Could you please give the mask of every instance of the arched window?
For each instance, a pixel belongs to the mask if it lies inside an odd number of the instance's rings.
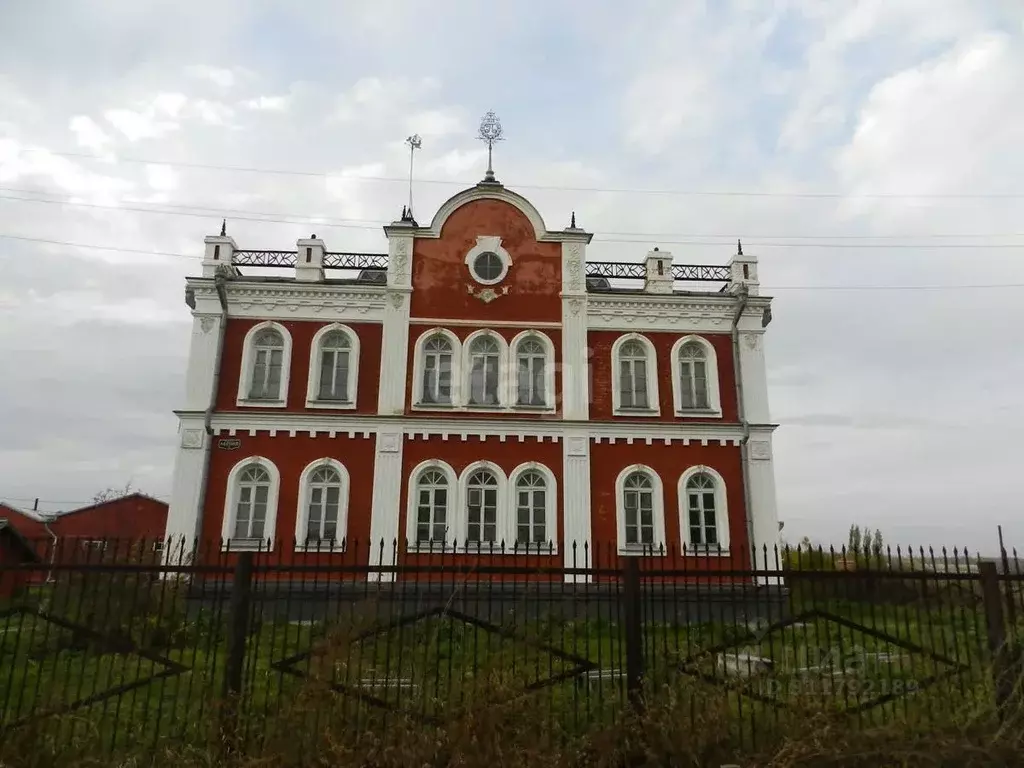
[[[518,343],[516,348],[517,388],[516,405],[543,406],[547,404],[547,385],[546,380],[547,350],[544,344],[538,339],[534,337],[526,337]]]
[[[469,403],[473,405],[500,405],[499,391],[501,348],[492,335],[480,335],[470,343],[468,351],[470,360]]]
[[[616,341],[612,349],[612,362],[613,412],[620,415],[656,416],[659,408],[655,349],[648,339],[638,334],[627,334]]]
[[[619,549],[625,554],[649,554],[662,552],[665,540],[663,493],[660,479],[654,470],[641,464],[623,469],[616,481],[617,507],[619,535]]]
[[[419,546],[443,546],[447,539],[449,502],[451,490],[448,477],[444,471],[439,468],[426,468],[418,474],[415,485],[415,543]]]
[[[627,546],[653,546],[655,542],[654,509],[653,484],[649,476],[641,472],[634,472],[627,477],[624,484],[623,499],[625,534],[625,542]]]
[[[466,545],[479,545],[484,544],[495,545],[499,543],[498,532],[498,481],[494,473],[486,469],[482,469],[473,472],[468,479],[466,487]]]
[[[673,388],[673,396],[676,415],[684,417],[704,418],[721,416],[721,411],[718,382],[717,358],[714,346],[701,336],[686,336],[677,340],[672,350]]]
[[[443,335],[439,333],[430,337],[424,342],[423,349],[421,402],[429,404],[452,404],[452,388],[453,348],[450,340]]]
[[[309,464],[300,477],[300,508],[297,520],[296,537],[300,547],[323,549],[339,549],[346,536],[348,492],[348,474],[343,465],[332,459],[322,459]]]
[[[273,548],[280,477],[276,466],[266,458],[254,456],[239,461],[228,474],[222,523],[222,537],[232,549]]]
[[[248,398],[252,400],[281,400],[282,376],[285,344],[282,336],[275,328],[267,328],[258,332],[253,341],[252,370]]]
[[[709,407],[708,395],[707,366],[706,355],[703,347],[695,342],[688,342],[681,347],[679,353],[680,383],[680,400],[682,409],[705,409]]]
[[[682,545],[688,551],[702,554],[728,551],[729,531],[724,478],[709,466],[690,467],[680,478],[679,486]]]
[[[317,394],[318,400],[348,402],[352,396],[349,390],[349,378],[351,367],[351,344],[347,335],[340,331],[332,331],[323,337],[320,348],[319,384]]]
[[[539,471],[527,470],[519,475],[515,484],[516,512],[516,533],[515,542],[517,547],[546,544],[549,536],[547,513],[548,491],[546,478]]]

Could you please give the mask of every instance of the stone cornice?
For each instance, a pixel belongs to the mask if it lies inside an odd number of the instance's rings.
[[[354,285],[246,282],[242,279],[227,283],[228,311],[231,316],[272,319],[359,320],[366,322],[382,322],[390,291],[382,286]],[[196,304],[194,314],[219,314],[220,307],[212,280],[189,278],[186,285],[193,291]],[[405,290],[397,294],[404,301]]]
[[[727,332],[731,330],[732,319],[737,305],[737,298],[731,294],[699,296],[694,295],[604,294],[589,294],[586,303],[588,327],[592,329],[651,331],[686,331]],[[760,331],[763,310],[770,305],[770,297],[752,296],[747,299],[746,307],[740,319],[740,331]]]

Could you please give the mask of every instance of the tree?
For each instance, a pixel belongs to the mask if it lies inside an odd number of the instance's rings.
[[[113,500],[124,497],[136,492],[133,488],[131,481],[128,481],[123,489],[117,488],[108,488],[97,493],[93,497],[93,503],[97,504]]]
[[[883,553],[883,539],[880,529],[875,529],[874,536],[871,542],[871,550],[874,557],[881,558]]]
[[[850,527],[848,541],[848,549],[853,554],[857,554],[861,548],[862,542],[862,533],[860,527],[853,523]]]

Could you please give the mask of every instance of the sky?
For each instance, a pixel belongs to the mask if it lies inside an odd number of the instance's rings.
[[[168,497],[192,317],[183,301],[184,277],[198,274],[203,235],[217,233],[222,215],[240,247],[286,249],[314,231],[334,250],[384,251],[382,223],[396,218],[406,200],[407,136],[417,131],[424,141],[416,159],[415,212],[425,222],[448,196],[482,178],[487,151],[474,136],[482,113],[497,111],[507,136],[494,151],[497,178],[534,201],[551,229],[563,228],[574,210],[579,225],[596,233],[588,258],[639,262],[655,244],[683,263],[727,263],[738,237],[759,259],[763,293],[776,297],[766,343],[780,518],[788,541],[844,542],[850,523],[881,529],[887,543],[994,550],[1000,523],[1008,544],[1024,545],[1024,500],[1020,491],[1024,361],[1024,10],[1017,0],[785,0],[586,2],[287,2],[228,0],[40,0],[0,3],[0,499],[53,512],[88,502],[99,489],[125,486]]]

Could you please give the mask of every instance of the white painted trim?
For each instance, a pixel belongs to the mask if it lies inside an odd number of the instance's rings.
[[[543,476],[546,484],[545,493],[545,527],[550,548],[544,546],[539,549],[539,554],[557,554],[559,512],[558,507],[558,495],[559,491],[557,479],[549,467],[540,462],[528,461],[516,466],[509,475],[507,484],[508,496],[506,504],[508,525],[506,541],[516,548],[518,527],[517,514],[517,483],[521,474],[534,470]],[[531,545],[528,551],[533,551],[535,545]]]
[[[291,334],[285,326],[275,321],[266,321],[252,326],[244,337],[236,405],[240,407],[285,408],[287,404],[289,388],[292,348]],[[254,339],[259,332],[266,329],[272,329],[280,333],[283,339],[281,382],[281,396],[279,400],[250,400],[248,396],[252,381],[254,357]]]
[[[473,280],[481,285],[490,286],[496,285],[505,279],[513,262],[509,253],[501,244],[501,237],[496,235],[478,235],[476,245],[467,252],[464,262]],[[496,278],[490,279],[484,279],[477,274],[473,265],[476,259],[480,254],[491,252],[498,256],[502,266],[502,270]]]
[[[476,185],[461,191],[450,198],[439,207],[426,231],[417,231],[415,236],[439,238],[447,220],[458,208],[472,201],[484,199],[495,199],[508,203],[524,214],[533,226],[535,239],[539,240],[546,239],[547,229],[540,213],[527,199],[505,188],[501,184]]]
[[[408,478],[406,513],[406,539],[408,552],[441,552],[442,548],[437,546],[416,546],[416,521],[417,495],[419,475],[429,469],[440,469],[445,475],[448,482],[449,492],[447,496],[446,521],[446,535],[443,545],[443,551],[451,551],[453,539],[453,526],[454,516],[459,508],[458,497],[459,477],[450,464],[439,459],[422,461],[412,469]]]
[[[309,362],[309,372],[307,388],[306,406],[310,408],[318,408],[334,410],[351,410],[356,408],[358,397],[359,364],[360,360],[360,340],[358,334],[349,326],[339,323],[332,323],[319,329],[313,337],[310,349]],[[340,331],[347,336],[350,344],[347,389],[350,401],[344,402],[318,400],[321,351],[320,347],[323,337],[334,331]]]
[[[613,344],[611,350],[611,367],[613,406],[613,414],[620,416],[647,417],[660,417],[659,383],[658,381],[659,371],[656,350],[651,341],[644,335],[637,333],[627,333],[618,337]],[[619,358],[621,347],[629,341],[637,341],[642,344],[646,352],[646,368],[647,392],[649,409],[625,408],[621,407],[621,383],[619,373]]]
[[[506,340],[500,334],[485,328],[469,334],[464,340],[462,346],[461,369],[459,373],[462,397],[457,400],[453,397],[455,405],[469,411],[476,411],[489,406],[471,405],[469,401],[471,394],[472,346],[475,340],[482,337],[489,337],[495,340],[499,348],[498,393],[498,409],[507,409],[511,405],[508,396],[509,361],[509,346]],[[497,410],[491,405],[490,410]]]
[[[722,418],[719,371],[716,351],[713,345],[701,336],[692,334],[683,336],[676,340],[671,351],[671,366],[673,401],[674,415],[681,418]],[[709,408],[705,410],[701,409],[683,410],[681,406],[681,366],[679,358],[679,353],[683,345],[690,342],[696,342],[704,349],[706,356],[706,368]]]
[[[238,461],[229,472],[225,492],[225,505],[222,520],[222,544],[233,551],[255,550],[272,551],[276,538],[276,522],[280,483],[280,474],[276,466],[270,459],[260,456],[249,456]],[[268,491],[267,512],[264,528],[264,538],[259,546],[242,544],[232,538],[238,499],[238,477],[242,471],[255,463],[267,471],[270,477],[270,486]]]
[[[497,482],[496,531],[497,540],[494,545],[495,555],[499,552],[508,529],[507,518],[507,478],[502,468],[493,462],[485,460],[478,460],[466,466],[460,475],[458,481],[458,519],[454,527],[456,534],[453,538],[463,552],[476,553],[477,547],[468,545],[468,480],[473,473],[479,470],[487,470],[495,475]],[[491,553],[490,545],[479,544],[480,553]]]
[[[680,333],[730,333],[733,314],[738,306],[736,297],[728,294],[712,293],[699,295],[687,294],[674,295],[633,293],[620,295],[592,293],[587,295],[586,310],[588,329],[596,330],[634,331],[641,328],[644,332],[666,331]],[[771,300],[767,297],[748,297],[748,303],[739,320],[739,330],[744,331],[758,331],[762,329],[762,317],[764,309],[770,306]]]
[[[384,286],[344,283],[299,282],[289,278],[281,278],[272,282],[248,280],[243,276],[227,282],[227,295],[233,318],[288,320],[335,321],[365,323],[384,323],[388,290]],[[193,315],[215,315],[220,313],[220,304],[212,279],[191,277],[186,279],[186,287],[192,290],[196,304]]]
[[[635,464],[623,468],[617,477],[615,483],[617,529],[618,535],[617,541],[619,554],[636,556],[661,554],[666,543],[664,501],[664,490],[660,476],[653,468],[642,464]],[[644,548],[626,544],[624,505],[624,485],[626,478],[636,472],[646,473],[652,479],[652,500],[655,543]]]
[[[351,485],[348,470],[339,460],[328,457],[324,457],[310,462],[303,470],[299,479],[298,506],[296,514],[295,541],[295,551],[326,552],[345,552],[348,536],[348,510]],[[325,466],[331,467],[339,473],[341,481],[338,516],[338,537],[332,546],[315,545],[307,546],[305,536],[307,526],[311,477],[314,471]]]
[[[688,555],[714,556],[728,554],[730,538],[726,483],[720,473],[712,467],[704,465],[697,465],[689,468],[681,474],[677,484],[677,499],[680,529],[680,545]],[[689,540],[688,508],[686,496],[686,484],[690,478],[698,474],[707,474],[715,483],[716,526],[720,547],[713,550],[696,546]]]
[[[212,417],[212,428],[215,433],[239,432],[320,433],[333,432],[340,436],[368,438],[380,431],[400,431],[410,435],[485,438],[559,441],[566,432],[582,433],[595,442],[604,442],[636,440],[669,441],[676,444],[719,443],[738,445],[745,435],[742,426],[734,423],[664,422],[649,421],[640,423],[623,421],[579,422],[564,419],[510,418],[497,420],[467,415],[454,419],[449,415],[382,416],[374,414],[336,413],[327,411],[315,413],[245,411],[241,412],[217,412]],[[177,411],[176,415],[185,422],[203,418],[203,411]],[[769,435],[776,425],[751,425],[751,433]]]
[[[487,318],[473,319],[437,318],[410,317],[409,323],[413,325],[448,326],[458,326],[478,328],[482,326],[493,327],[525,328],[529,327],[538,328],[561,328],[561,322],[545,321],[533,321],[529,323],[521,321],[496,320]]]
[[[418,410],[444,410],[449,411],[458,407],[461,402],[462,368],[462,343],[454,333],[447,329],[439,326],[435,326],[425,331],[417,338],[414,348],[414,360],[411,393],[412,408]],[[426,404],[422,402],[424,362],[424,345],[429,339],[438,334],[442,335],[448,340],[452,347],[452,405]]]
[[[507,401],[510,407],[516,410],[522,409],[534,412],[543,411],[554,412],[556,400],[555,385],[556,381],[555,372],[555,351],[553,342],[544,332],[530,328],[522,331],[516,335],[508,345],[509,352],[507,366],[508,372],[508,384]],[[544,378],[545,398],[543,409],[538,406],[524,406],[518,404],[518,347],[521,342],[534,337],[545,347],[545,374]]]

